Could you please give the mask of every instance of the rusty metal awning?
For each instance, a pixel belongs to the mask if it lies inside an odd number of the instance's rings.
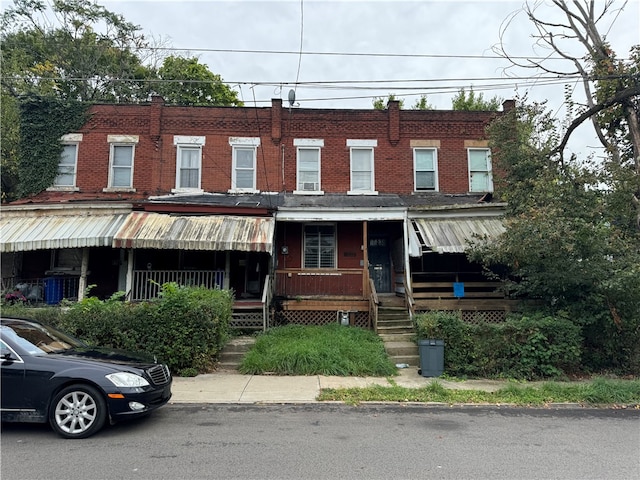
[[[218,215],[196,216],[174,215],[146,212],[132,212],[114,237],[113,248],[202,250],[219,251],[254,251],[271,253],[275,228],[274,218],[268,217],[261,217]]]
[[[441,253],[464,253],[468,248],[470,243],[485,238],[491,239],[496,238],[505,231],[501,218],[491,217],[484,218],[480,217],[468,218],[430,219],[413,219],[414,228],[420,239],[423,250]]]
[[[43,249],[77,248],[88,247],[111,247],[114,235],[127,218],[127,213],[104,214],[87,212],[83,213],[50,213],[34,212],[15,214],[7,214],[3,212],[0,222],[0,252],[10,252],[29,251]]]

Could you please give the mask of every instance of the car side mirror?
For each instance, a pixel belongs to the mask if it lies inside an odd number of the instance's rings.
[[[1,347],[0,350],[0,359],[2,359],[4,361],[8,361],[12,359],[12,354],[11,350],[5,347]]]

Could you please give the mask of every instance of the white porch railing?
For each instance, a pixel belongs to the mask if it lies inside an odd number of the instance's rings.
[[[201,286],[207,288],[223,288],[224,282],[224,270],[134,270],[132,285],[130,296],[130,300],[135,301],[147,300],[158,297],[162,284],[171,282],[186,286]]]

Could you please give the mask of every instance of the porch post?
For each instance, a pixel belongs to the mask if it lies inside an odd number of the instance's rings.
[[[368,223],[365,219],[363,222],[363,272],[363,294],[365,298],[369,298],[371,294],[369,282],[369,271],[368,248]]]
[[[78,287],[78,301],[83,300],[87,286],[87,276],[89,256],[89,247],[84,247],[82,251],[81,269]]]
[[[126,272],[125,291],[126,293],[124,298],[129,297],[130,301],[133,297],[133,278],[134,258],[133,249],[129,249],[127,252],[127,267]]]
[[[409,234],[409,228],[412,228],[409,223],[410,222],[407,211],[405,213],[403,222],[404,236],[404,242],[403,249],[404,247],[405,277],[405,293],[404,291],[405,300],[409,305],[409,312],[412,317],[413,313],[413,306],[412,302],[413,300],[410,264],[410,257],[409,253],[410,249],[409,243],[410,241]]]
[[[228,290],[230,286],[230,280],[231,258],[231,252],[226,250],[225,255],[225,270],[223,282],[223,289]]]

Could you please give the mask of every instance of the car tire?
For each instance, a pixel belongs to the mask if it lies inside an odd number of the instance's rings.
[[[107,406],[103,395],[95,388],[89,385],[77,384],[66,387],[53,397],[49,411],[49,421],[54,431],[65,438],[85,438],[91,436],[103,427],[107,416]]]

